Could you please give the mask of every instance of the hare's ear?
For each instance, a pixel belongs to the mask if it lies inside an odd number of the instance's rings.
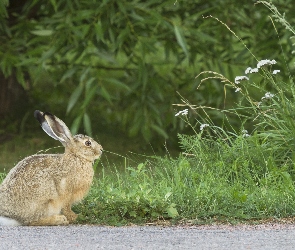
[[[38,120],[42,128],[47,134],[53,138],[53,139],[58,140],[63,144],[68,142],[72,140],[72,135],[70,131],[63,121],[58,118],[50,113],[48,112],[44,112],[37,110],[34,113],[34,117]]]

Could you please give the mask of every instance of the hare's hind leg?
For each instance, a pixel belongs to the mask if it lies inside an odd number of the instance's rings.
[[[53,225],[51,226],[58,225],[67,225],[70,223],[64,215],[53,215],[48,217],[43,218],[38,221],[34,221],[29,223],[28,225],[31,226],[48,226]]]

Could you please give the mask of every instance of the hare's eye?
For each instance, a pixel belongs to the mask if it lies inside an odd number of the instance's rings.
[[[88,140],[86,141],[85,142],[86,147],[87,146],[91,146],[91,142]]]

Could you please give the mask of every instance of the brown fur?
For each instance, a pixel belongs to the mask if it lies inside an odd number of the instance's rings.
[[[72,205],[82,200],[89,190],[91,185],[94,173],[92,165],[95,159],[99,158],[102,151],[102,147],[90,137],[82,135],[75,135],[65,144],[65,154],[40,154],[29,156],[18,163],[9,173],[3,182],[0,186],[0,216],[16,220],[23,225],[66,225],[76,220],[77,216],[71,209]],[[90,141],[92,146],[86,146],[84,141]]]

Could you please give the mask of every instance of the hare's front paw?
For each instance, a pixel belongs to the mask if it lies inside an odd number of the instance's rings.
[[[75,221],[76,221],[76,220],[78,216],[77,214],[76,214],[72,211],[69,212],[71,213],[68,213],[65,215],[68,221],[71,223]]]
[[[69,222],[66,216],[62,215],[57,215],[53,216],[55,217],[54,225],[68,225],[69,223]]]
[[[62,209],[62,213],[67,219],[70,223],[74,222],[77,218],[79,216],[73,212],[70,207],[70,206],[65,207],[67,208]]]

